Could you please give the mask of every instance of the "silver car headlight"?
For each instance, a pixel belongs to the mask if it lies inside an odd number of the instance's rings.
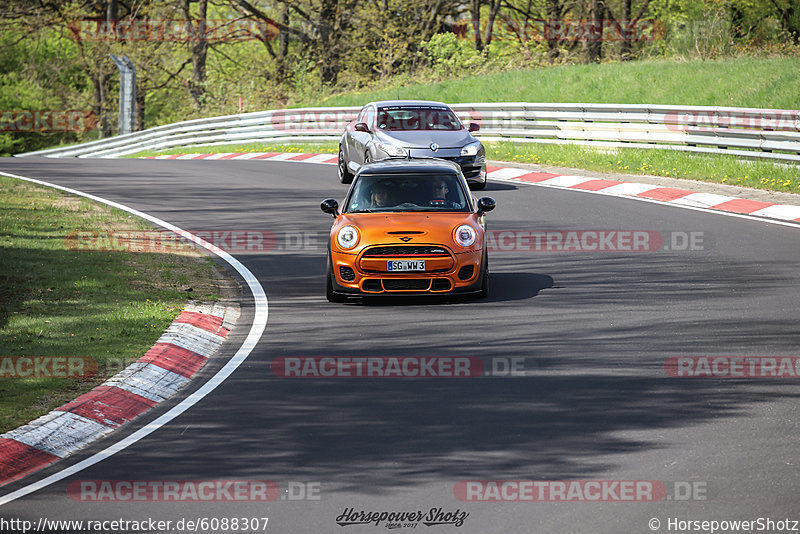
[[[461,156],[473,156],[477,155],[479,151],[481,146],[481,142],[477,142],[464,146],[461,150]]]
[[[406,157],[407,153],[403,148],[389,143],[377,143],[377,147],[391,157]]]
[[[462,247],[467,248],[471,246],[475,243],[477,237],[477,233],[472,226],[465,224],[455,229],[454,236],[456,243]]]
[[[358,243],[359,237],[357,230],[352,226],[347,225],[341,228],[337,234],[337,242],[341,248],[346,250],[352,248]]]

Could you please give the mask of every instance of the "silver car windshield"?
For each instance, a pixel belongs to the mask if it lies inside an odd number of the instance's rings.
[[[470,210],[465,194],[456,175],[443,173],[442,174],[396,175],[363,175],[359,177],[349,197],[345,212],[350,213],[395,212],[425,212],[448,211],[469,212]]]
[[[452,111],[446,108],[420,107],[401,107],[393,108],[381,108],[378,113],[378,129],[385,131],[409,131],[434,130],[455,131],[460,130],[462,126],[459,120]]]

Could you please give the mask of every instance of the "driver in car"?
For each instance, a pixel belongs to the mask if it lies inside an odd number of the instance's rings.
[[[369,204],[371,208],[383,208],[391,205],[391,192],[388,184],[381,182],[374,185],[371,192]]]
[[[448,200],[447,195],[449,192],[449,187],[445,179],[435,179],[432,184],[432,195],[431,206],[453,208],[458,209],[462,207],[460,204]]]

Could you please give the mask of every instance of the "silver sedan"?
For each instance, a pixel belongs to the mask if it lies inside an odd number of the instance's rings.
[[[486,182],[485,148],[471,133],[479,129],[478,123],[470,123],[466,128],[448,105],[439,102],[403,100],[372,102],[365,105],[356,119],[348,124],[340,140],[338,170],[341,183],[351,183],[354,175],[363,164],[389,158],[417,158],[430,157],[448,160],[458,164],[472,189],[484,189]]]

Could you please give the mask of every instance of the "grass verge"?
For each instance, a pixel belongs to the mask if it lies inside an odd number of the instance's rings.
[[[470,76],[462,75],[436,83],[400,83],[382,90],[360,92],[350,91],[324,99],[320,102],[305,102],[295,106],[353,106],[379,100],[409,99],[432,100],[452,103],[499,102],[649,104],[750,107],[800,110],[800,92],[788,89],[800,85],[800,57],[761,58],[744,56],[717,60],[648,60],[628,62],[555,66],[531,69],[510,70],[493,74]]]
[[[0,176],[0,372],[0,432],[7,431],[42,415],[97,385],[143,355],[155,342],[184,306],[188,299],[215,300],[219,298],[219,272],[211,259],[188,247],[141,253],[109,237],[122,232],[153,230],[145,222],[122,211],[15,179]],[[97,366],[97,375],[76,378],[20,377],[12,357],[81,357]]]
[[[487,159],[552,166],[577,168],[593,171],[639,175],[649,175],[688,179],[774,191],[788,192],[800,194],[800,166],[742,159],[730,156],[707,154],[695,154],[665,149],[602,149],[577,145],[567,145],[501,142],[497,143],[486,143]]]

